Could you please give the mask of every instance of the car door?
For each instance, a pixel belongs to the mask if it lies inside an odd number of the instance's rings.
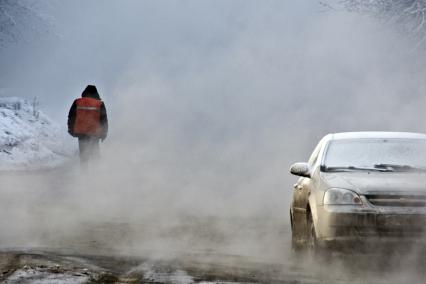
[[[309,200],[309,196],[313,182],[312,178],[304,177],[300,177],[294,185],[293,192],[292,217],[293,226],[293,230],[295,230],[296,235],[304,236],[307,229],[307,209]],[[315,165],[317,164],[317,161],[322,144],[321,141],[315,148],[309,159],[308,163],[313,173]]]

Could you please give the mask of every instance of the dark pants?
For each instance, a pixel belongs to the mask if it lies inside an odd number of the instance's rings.
[[[93,137],[87,136],[89,137],[81,137],[78,139],[79,143],[79,147],[80,161],[82,163],[84,163],[94,158],[99,158],[100,154],[99,143],[99,138],[97,137]]]

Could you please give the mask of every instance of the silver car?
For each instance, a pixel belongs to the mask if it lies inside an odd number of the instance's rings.
[[[296,163],[291,166],[290,173],[301,177],[294,185],[294,191],[290,212],[292,231],[292,245],[294,249],[308,248],[313,249],[324,247],[339,247],[354,244],[374,245],[377,241],[381,243],[405,240],[412,242],[421,241],[426,223],[426,134],[391,132],[351,132],[345,133],[329,134],[319,141],[307,163]]]

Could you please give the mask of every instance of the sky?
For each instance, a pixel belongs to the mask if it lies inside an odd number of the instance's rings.
[[[259,7],[256,1],[168,1],[167,3],[160,1],[106,1],[101,5],[95,1],[74,1],[70,3],[55,1],[48,1],[36,11],[46,18],[49,25],[46,32],[40,30],[37,39],[30,38],[11,45],[3,51],[4,73],[3,85],[21,96],[38,96],[51,114],[62,120],[69,101],[80,94],[85,85],[91,83],[96,84],[106,99],[114,96],[114,88],[118,89],[124,87],[118,84],[131,84],[135,80],[141,81],[152,74],[173,79],[193,71],[194,65],[202,64],[205,70],[212,68],[214,63],[233,51],[236,45],[242,44],[241,48],[247,48],[256,43],[255,38],[243,39],[247,37],[268,36],[266,44],[275,44],[269,40],[278,33],[290,45],[293,40],[287,36],[300,33],[310,24],[300,14],[316,14],[317,7],[308,5],[309,1],[297,1],[297,4],[286,1],[266,1]],[[130,68],[138,68],[138,73],[131,80],[128,73]]]

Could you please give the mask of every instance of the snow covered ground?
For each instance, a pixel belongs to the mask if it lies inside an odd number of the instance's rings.
[[[90,278],[86,275],[73,272],[63,273],[47,271],[47,269],[43,268],[35,268],[25,267],[22,269],[18,269],[10,276],[5,280],[5,283],[12,284],[49,284],[73,284],[88,283]]]
[[[15,97],[0,98],[0,99],[0,170],[23,170],[45,168],[51,168],[59,165],[75,155],[76,151],[75,141],[67,134],[65,127],[61,127],[36,107],[38,106],[32,101]]]

